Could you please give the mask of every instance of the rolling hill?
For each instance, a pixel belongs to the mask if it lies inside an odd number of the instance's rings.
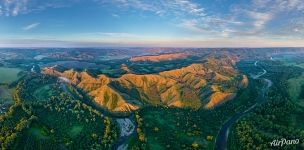
[[[185,67],[177,69],[161,72],[157,74],[148,74],[140,75],[129,73],[117,78],[110,78],[104,75],[100,75],[96,77],[91,76],[88,72],[78,72],[72,69],[60,72],[54,67],[49,67],[42,69],[45,74],[53,75],[59,77],[63,77],[69,80],[69,82],[80,88],[93,98],[96,103],[112,112],[126,112],[139,109],[147,105],[175,107],[184,107],[197,109],[200,108],[210,109],[226,101],[235,98],[238,88],[245,88],[248,84],[248,80],[246,76],[239,73],[235,68],[236,57],[227,57],[229,56],[221,58],[209,58],[201,63],[195,63]]]

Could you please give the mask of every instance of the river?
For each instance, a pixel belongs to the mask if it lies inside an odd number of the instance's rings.
[[[256,103],[244,111],[242,112],[238,112],[236,113],[223,124],[216,138],[215,146],[215,150],[226,150],[227,148],[227,142],[229,134],[230,128],[230,127],[242,117],[246,114],[250,112],[259,104],[263,103],[265,100],[265,94],[272,85],[272,81],[268,79],[264,78],[260,78],[263,76],[267,73],[267,71],[258,65],[258,61],[255,61],[254,66],[257,67],[261,68],[262,72],[261,72],[256,75],[252,75],[251,73],[251,78],[255,79],[256,80],[263,80],[265,84],[260,95],[257,98]]]
[[[113,150],[127,150],[128,146],[127,141],[131,136],[135,134],[136,125],[135,124],[132,120],[132,116],[128,118],[117,118],[116,121],[118,123],[120,130],[120,135],[119,139],[115,142],[113,146]]]

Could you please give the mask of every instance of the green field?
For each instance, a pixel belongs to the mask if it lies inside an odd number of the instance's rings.
[[[21,70],[17,68],[10,68],[4,67],[0,67],[0,83],[11,83],[19,79],[19,78],[18,74]]]

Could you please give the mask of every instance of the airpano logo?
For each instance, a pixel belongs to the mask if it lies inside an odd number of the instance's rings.
[[[288,139],[282,138],[281,140],[277,140],[277,139],[272,141],[271,143],[270,141],[270,145],[276,147],[280,146],[281,147],[285,145],[295,145],[299,144],[300,140],[298,139],[286,140]]]

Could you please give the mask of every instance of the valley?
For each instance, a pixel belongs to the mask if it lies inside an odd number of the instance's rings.
[[[0,141],[2,149],[33,149],[38,147],[45,149],[50,146],[57,149],[154,149],[234,149],[238,147],[245,149],[252,149],[257,148],[266,149],[271,148],[269,142],[275,138],[296,138],[303,139],[302,110],[302,84],[303,68],[299,64],[303,63],[299,55],[303,53],[303,49],[289,49],[212,49],[173,49],[168,56],[168,49],[152,51],[136,49],[129,52],[125,50],[114,50],[112,54],[108,49],[89,50],[77,49],[72,50],[68,49],[38,50],[10,50],[9,57],[3,58],[3,68],[10,68],[1,71],[2,75],[12,78],[1,78],[0,94],[3,108],[0,115],[1,135]],[[287,60],[279,60],[279,54],[288,52],[293,53]],[[179,56],[187,52],[187,57],[167,59],[161,59],[170,56],[175,53]],[[285,146],[292,149],[302,149],[304,145]],[[125,57],[116,57],[120,51],[124,52]],[[147,56],[152,56],[158,61],[150,60]],[[129,61],[133,58],[138,58],[138,61]],[[0,53],[8,51],[1,48]],[[284,114],[291,114],[287,119]],[[260,55],[262,50],[267,54]],[[104,60],[106,57],[112,61]]]
[[[0,150],[304,150],[304,0],[0,0]]]

